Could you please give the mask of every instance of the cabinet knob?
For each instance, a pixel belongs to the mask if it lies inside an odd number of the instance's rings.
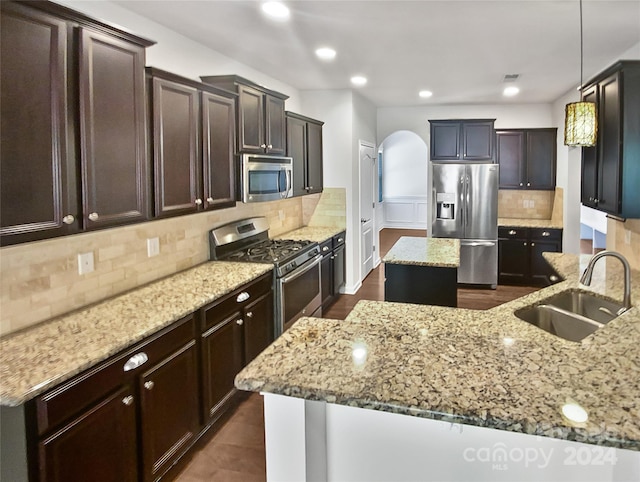
[[[526,246],[527,246],[527,242],[524,242],[523,245]]]
[[[145,389],[150,390],[152,390],[153,389],[155,384],[154,383],[153,381],[148,381],[144,383],[144,385]]]
[[[252,318],[253,317],[253,313],[251,312],[247,312],[246,315],[248,318]]]
[[[549,278],[550,281],[553,282],[554,282],[558,281],[558,277],[554,275],[551,275]]]
[[[332,260],[336,258],[336,256],[331,256],[330,259]]]
[[[311,190],[314,189],[314,186],[309,186],[310,191]]]
[[[92,221],[96,221],[100,218],[99,217],[98,213],[94,212],[88,215],[88,219]]]
[[[597,198],[596,199],[595,197],[594,202],[597,203],[601,202],[602,201]]]
[[[340,243],[344,241],[344,239],[342,238],[338,238],[338,242]]]
[[[550,236],[550,232],[546,231],[543,231],[542,234],[542,236],[546,237]]]
[[[528,181],[527,186],[528,187],[532,186],[531,185]]]
[[[239,326],[243,325],[244,322],[243,319],[240,319],[236,320],[237,325],[241,325]]]
[[[267,147],[266,144],[261,144],[260,147],[264,149]]]
[[[75,220],[75,218],[73,215],[69,214],[69,215],[64,216],[62,220],[63,223],[68,225],[72,224]]]
[[[273,146],[270,144],[266,147],[269,149],[272,149]]]
[[[535,244],[533,241],[531,244],[532,247],[536,245]]]
[[[519,187],[520,185],[522,188],[523,184],[524,183],[519,183]]]
[[[134,400],[133,396],[129,395],[130,396],[127,396],[122,399],[122,403],[127,406],[131,406],[132,405]]]
[[[594,201],[594,198],[593,197],[589,197],[589,201]]]
[[[214,199],[212,197],[208,197],[207,200],[208,203],[210,204],[214,203]]]
[[[194,200],[196,201],[194,201],[196,205],[201,205],[202,203],[202,199],[198,198],[196,199]]]
[[[329,250],[328,246],[324,246],[322,249],[323,252],[329,251]]]
[[[243,302],[249,299],[250,297],[249,293],[245,292],[242,292],[237,296],[236,301],[239,302]]]
[[[511,230],[507,233],[510,235],[515,235],[518,233],[514,230]]]

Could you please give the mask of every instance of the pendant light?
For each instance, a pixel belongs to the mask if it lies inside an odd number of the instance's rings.
[[[564,144],[573,147],[591,147],[595,145],[597,133],[597,113],[596,104],[592,102],[587,102],[582,101],[567,104],[565,107],[565,119]],[[580,88],[579,86],[580,97],[582,100],[583,78],[583,31],[582,0],[580,0]]]

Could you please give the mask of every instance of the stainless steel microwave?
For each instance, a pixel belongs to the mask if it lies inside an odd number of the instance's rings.
[[[293,161],[291,157],[287,157],[252,154],[242,154],[241,159],[241,182],[242,202],[246,203],[277,200],[292,197],[293,193],[292,182],[293,169],[292,169]]]

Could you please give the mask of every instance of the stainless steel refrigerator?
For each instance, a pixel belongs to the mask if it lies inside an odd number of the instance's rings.
[[[461,243],[460,258],[460,265],[458,269],[458,283],[489,285],[495,289],[497,282],[497,264],[498,250],[497,233],[498,176],[499,168],[497,164],[475,164],[431,163],[431,185],[432,189],[431,230],[429,236],[443,238],[459,238]]]

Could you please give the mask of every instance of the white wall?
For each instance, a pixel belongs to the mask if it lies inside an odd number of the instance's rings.
[[[427,196],[427,173],[428,151],[425,142],[414,132],[403,130],[392,133],[382,142],[383,154],[383,196],[392,198],[402,196]]]
[[[64,5],[98,19],[121,26],[138,35],[158,42],[146,50],[146,65],[158,68],[199,81],[201,75],[214,75],[237,74],[264,86],[290,96],[286,103],[286,109],[304,114],[300,110],[299,91],[293,87],[207,47],[112,2],[108,1],[56,0],[56,3]]]

